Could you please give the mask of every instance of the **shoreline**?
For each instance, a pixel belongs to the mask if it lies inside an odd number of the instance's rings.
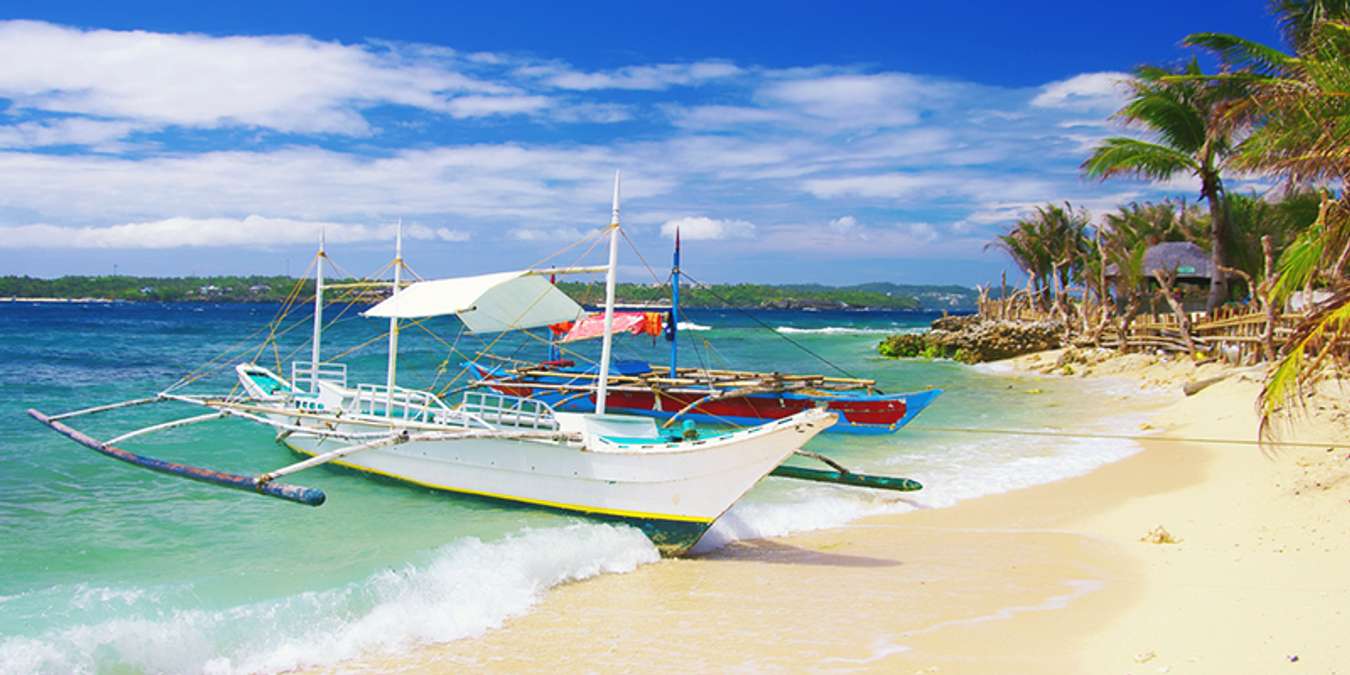
[[[0,303],[71,304],[88,304],[92,303],[109,304],[245,304],[254,305],[279,304],[283,301],[277,298],[259,299],[228,297],[210,297],[163,299],[89,297],[44,297],[0,296]],[[898,308],[859,306],[835,307],[741,305],[706,305],[684,304],[681,309],[707,311],[730,310],[753,310],[814,313],[819,312],[872,313],[903,313],[930,314],[951,313],[955,315],[969,315],[978,310],[974,307],[928,308]],[[646,305],[639,303],[626,303],[621,301],[615,307],[619,309],[669,309],[669,305]],[[586,305],[587,310],[604,309],[600,306]]]
[[[528,612],[481,636],[338,664],[340,670],[436,669],[451,665],[498,669],[630,670],[665,663],[693,669],[852,669],[912,672],[1265,672],[1295,657],[1323,673],[1350,660],[1350,640],[1340,640],[1333,626],[1345,624],[1338,602],[1350,589],[1335,573],[1350,564],[1350,527],[1344,506],[1350,493],[1350,456],[1343,450],[1287,449],[1271,460],[1255,447],[1143,440],[1142,451],[1079,476],[957,503],[949,507],[867,517],[836,528],[731,544],[703,557],[662,561],[623,575],[607,575],[553,588]],[[1250,404],[1259,386],[1248,376],[1236,374],[1190,397],[1151,407],[1147,431],[1173,437],[1254,439],[1256,421]],[[1142,387],[1173,386],[1223,369],[1128,354],[1078,368],[1074,377],[1132,377]],[[1343,395],[1298,430],[1300,440],[1330,440],[1350,436]],[[1019,375],[1055,365],[1059,351],[1005,361]],[[1159,526],[1180,542],[1157,544],[1142,542]]]

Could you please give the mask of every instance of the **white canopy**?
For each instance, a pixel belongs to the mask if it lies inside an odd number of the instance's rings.
[[[480,333],[525,329],[578,319],[583,313],[582,307],[544,278],[527,270],[419,282],[411,285],[365,312],[364,316],[408,319],[447,315],[457,315],[471,332]]]

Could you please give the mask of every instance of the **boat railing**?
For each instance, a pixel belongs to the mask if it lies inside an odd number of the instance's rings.
[[[314,384],[319,381],[323,381],[333,383],[345,388],[347,384],[347,365],[342,363],[327,363],[321,362],[316,364],[311,361],[293,361],[291,365],[291,382],[296,389],[302,391],[312,389]]]
[[[358,384],[355,396],[347,401],[345,405],[347,412],[359,415],[378,417],[390,417],[410,421],[428,423],[437,423],[454,417],[454,413],[440,398],[429,392],[375,384]]]
[[[475,418],[491,425],[507,426],[539,430],[555,430],[559,428],[554,409],[546,403],[535,399],[524,398],[488,391],[471,391],[465,393],[458,411],[471,418]]]

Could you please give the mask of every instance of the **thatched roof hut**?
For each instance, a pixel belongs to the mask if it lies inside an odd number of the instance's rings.
[[[1175,270],[1177,281],[1184,281],[1210,283],[1212,276],[1210,254],[1204,249],[1191,242],[1163,242],[1150,247],[1145,252],[1143,263],[1143,272],[1146,278],[1152,278],[1154,270],[1166,273]],[[1117,266],[1113,264],[1107,267],[1106,277],[1113,278],[1117,275]]]

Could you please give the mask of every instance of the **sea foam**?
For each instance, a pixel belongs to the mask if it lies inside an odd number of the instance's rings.
[[[0,638],[0,673],[91,672],[122,668],[152,672],[271,672],[336,663],[375,651],[388,651],[419,643],[442,642],[479,634],[529,610],[551,586],[600,574],[627,572],[660,558],[652,543],[636,529],[612,525],[579,524],[556,528],[529,530],[491,543],[467,537],[436,550],[427,562],[379,571],[359,582],[337,588],[219,610],[167,610],[161,607],[134,608],[138,598],[151,596],[137,589],[120,590],[94,589],[83,597],[104,596],[132,605],[133,616],[55,630],[38,636]]]
[[[777,326],[774,331],[783,334],[806,334],[829,335],[853,335],[876,334],[892,334],[900,331],[888,328],[867,328],[843,326],[830,326],[815,328],[805,328],[790,326]]]
[[[945,435],[926,441],[920,450],[895,454],[872,466],[854,467],[864,473],[895,474],[913,478],[926,485],[924,490],[903,495],[827,485],[800,485],[780,501],[741,501],[725,514],[694,549],[694,553],[708,553],[736,541],[789,535],[794,533],[838,527],[865,516],[951,506],[964,500],[1031,487],[1089,473],[1096,468],[1128,457],[1143,449],[1137,442],[1124,438],[1058,436],[1064,429],[1046,427],[1026,429],[1048,435]],[[1140,411],[1107,416],[1075,429],[1075,433],[1124,436],[1135,431],[1147,416]],[[1106,380],[1080,383],[1089,394],[1114,397],[1127,391],[1137,396],[1141,393],[1126,382]]]

